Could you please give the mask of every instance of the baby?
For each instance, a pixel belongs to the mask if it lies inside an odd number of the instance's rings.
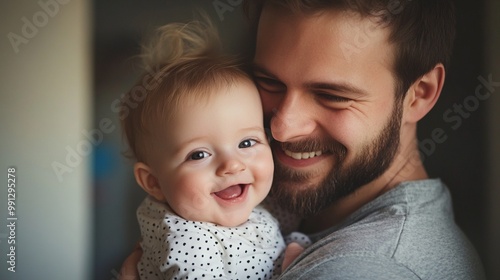
[[[171,24],[161,27],[155,40],[145,50],[143,55],[147,68],[156,69],[155,74],[144,74],[139,83],[122,100],[135,99],[135,103],[123,102],[120,117],[131,155],[135,159],[134,174],[137,182],[149,195],[138,208],[137,215],[141,230],[143,255],[138,265],[140,279],[271,279],[279,276],[286,246],[278,224],[271,214],[260,205],[269,192],[273,177],[273,160],[267,137],[263,127],[263,114],[259,94],[252,80],[235,59],[220,54],[217,32],[210,23],[193,21],[187,24]],[[300,252],[300,248],[286,256],[288,263]]]

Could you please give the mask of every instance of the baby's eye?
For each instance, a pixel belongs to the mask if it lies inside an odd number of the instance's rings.
[[[196,151],[192,153],[191,154],[188,159],[191,160],[200,160],[202,159],[210,156],[210,154],[206,152],[202,151]]]
[[[257,141],[252,139],[248,139],[243,141],[238,145],[238,148],[248,148],[256,144],[257,142]]]

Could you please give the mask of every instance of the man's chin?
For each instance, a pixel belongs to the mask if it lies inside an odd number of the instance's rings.
[[[287,211],[302,217],[306,217],[314,215],[322,210],[332,203],[331,198],[333,197],[331,192],[332,190],[327,186],[323,184],[313,184],[310,182],[300,184],[289,182],[274,183],[270,192],[270,196],[274,202]],[[274,182],[279,182],[278,180]]]

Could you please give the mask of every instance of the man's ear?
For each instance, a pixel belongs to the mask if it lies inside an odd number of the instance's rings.
[[[154,175],[150,167],[145,164],[141,162],[134,163],[134,172],[135,178],[137,182],[149,195],[153,196],[156,200],[164,202],[166,201],[164,196],[161,190],[158,180]]]
[[[431,70],[425,74],[416,81],[413,84],[409,89],[405,98],[405,121],[412,123],[416,123],[421,119],[433,108],[441,93],[444,84],[445,76],[445,70],[443,64],[439,63]]]

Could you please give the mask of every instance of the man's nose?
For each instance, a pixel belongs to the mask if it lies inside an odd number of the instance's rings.
[[[311,102],[301,95],[304,93],[288,91],[281,99],[277,107],[273,108],[273,114],[270,125],[273,138],[280,142],[292,142],[308,136],[314,131],[315,127],[312,116],[314,109],[310,103]]]

